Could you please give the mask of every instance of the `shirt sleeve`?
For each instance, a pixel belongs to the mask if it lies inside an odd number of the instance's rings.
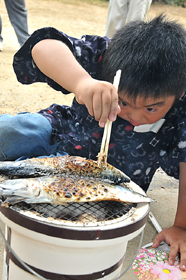
[[[93,36],[89,35],[85,35],[79,39],[71,37],[62,32],[61,32],[54,28],[50,27],[46,28],[43,28],[36,31],[32,34],[18,52],[14,55],[13,66],[16,75],[19,82],[23,84],[31,84],[37,82],[43,82],[48,84],[49,86],[58,91],[62,91],[63,93],[68,94],[69,92],[54,81],[42,73],[38,68],[34,62],[32,58],[31,51],[35,44],[42,40],[47,39],[52,39],[59,40],[65,43],[69,48],[77,60],[86,71],[94,78],[98,79],[102,79],[102,57],[108,44],[109,40],[107,37]]]

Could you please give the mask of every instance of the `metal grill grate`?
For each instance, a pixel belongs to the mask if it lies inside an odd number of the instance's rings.
[[[60,225],[83,226],[93,226],[113,224],[118,222],[124,220],[133,214],[136,208],[136,204],[131,204],[112,201],[102,201],[98,202],[74,203],[62,205],[40,204],[27,204],[23,202],[17,204],[9,207],[13,210],[37,220],[41,220],[48,223],[54,223]]]

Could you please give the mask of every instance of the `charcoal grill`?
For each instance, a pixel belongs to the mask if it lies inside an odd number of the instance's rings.
[[[5,224],[6,228],[6,238],[11,247],[24,262],[35,271],[47,279],[64,280],[71,279],[75,280],[114,279],[120,274],[127,247],[127,243],[141,232],[145,226],[150,209],[149,204],[130,204],[111,201],[102,201],[100,202],[76,203],[61,205],[39,204],[32,204],[20,203],[8,208],[1,207],[0,217]],[[5,255],[3,269],[3,280],[32,280],[37,278],[25,269],[14,256],[10,251],[5,248]],[[135,183],[131,182],[129,184],[133,190],[144,193]]]

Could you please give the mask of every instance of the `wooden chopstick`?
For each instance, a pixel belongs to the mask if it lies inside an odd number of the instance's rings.
[[[101,146],[100,153],[98,155],[98,166],[101,166],[102,163],[106,163],[107,161],[108,148],[110,140],[111,131],[112,125],[112,120],[111,122],[108,118],[107,121],[105,125],[102,141]],[[115,87],[118,92],[118,88],[120,80],[121,74],[121,70],[118,70],[114,78],[113,84]]]

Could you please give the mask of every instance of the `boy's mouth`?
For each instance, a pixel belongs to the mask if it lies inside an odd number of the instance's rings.
[[[138,126],[143,125],[141,123],[137,123],[137,122],[130,121],[130,123],[134,126]]]

